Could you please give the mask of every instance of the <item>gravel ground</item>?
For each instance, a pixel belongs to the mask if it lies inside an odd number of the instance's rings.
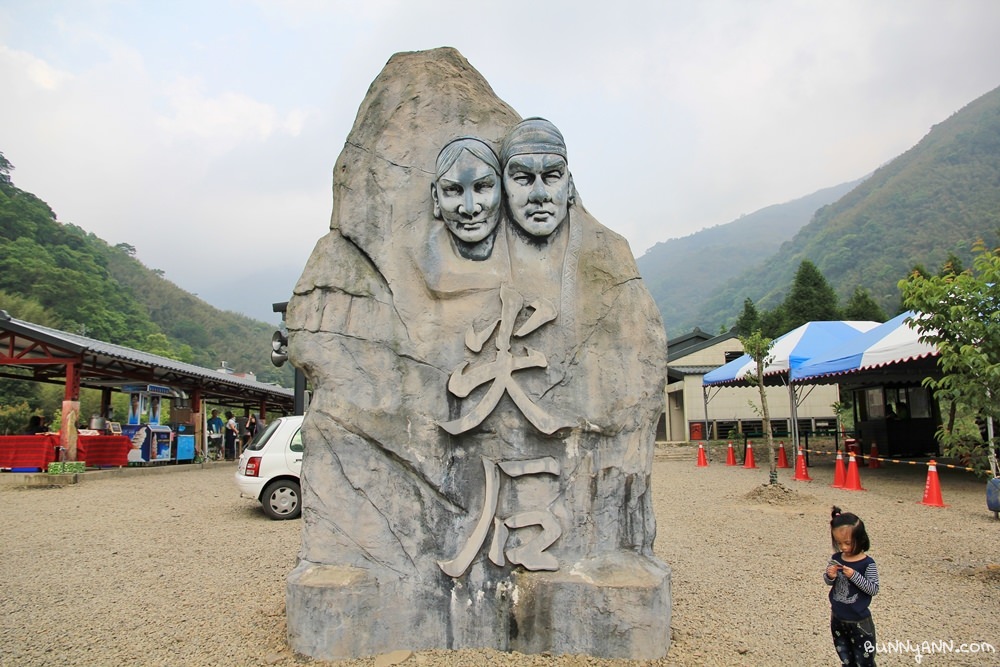
[[[985,641],[1000,651],[1000,524],[985,508],[985,481],[943,468],[940,475],[946,509],[921,506],[927,468],[895,464],[880,470],[860,469],[864,493],[830,488],[834,468],[829,460],[814,456],[811,483],[791,482],[791,470],[778,471],[789,493],[761,490],[767,471],[727,467],[717,450],[708,469],[695,467],[695,451],[687,447],[659,447],[654,468],[654,501],[659,523],[656,551],[673,569],[673,641],[666,659],[644,663],[595,659],[585,656],[531,656],[483,650],[406,652],[335,663],[320,663],[293,655],[284,644],[284,579],[295,563],[300,522],[270,522],[255,502],[239,497],[232,480],[233,464],[176,467],[141,475],[107,475],[62,488],[16,489],[0,485],[2,545],[0,552],[0,665],[337,665],[345,667],[388,665],[467,666],[786,665],[804,666],[837,664],[828,629],[827,589],[820,577],[831,550],[828,527],[830,505],[836,503],[866,519],[883,585],[872,606],[880,642],[954,642],[954,647]],[[998,665],[998,653],[934,653],[917,662],[915,652],[880,656],[879,665]]]

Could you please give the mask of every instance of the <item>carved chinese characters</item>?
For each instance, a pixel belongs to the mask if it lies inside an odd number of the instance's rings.
[[[525,347],[521,355],[515,356],[511,348],[514,338],[526,336],[555,318],[556,314],[551,303],[541,299],[530,307],[532,314],[521,326],[514,330],[515,319],[523,307],[523,298],[506,284],[500,287],[501,317],[480,333],[471,328],[466,338],[466,346],[473,352],[480,352],[485,339],[496,331],[496,351],[495,360],[468,369],[468,362],[464,362],[449,376],[448,391],[463,399],[475,388],[485,383],[491,383],[490,389],[478,404],[462,418],[442,423],[442,428],[454,435],[458,435],[482,423],[497,405],[505,392],[511,398],[524,416],[535,428],[546,434],[551,434],[560,428],[571,426],[573,422],[553,416],[533,402],[518,385],[513,373],[528,368],[545,368],[548,362],[542,352]]]
[[[512,479],[520,476],[539,474],[560,475],[559,463],[550,457],[528,461],[512,461],[497,463],[483,457],[483,462],[486,484],[485,502],[481,516],[475,530],[456,558],[439,563],[443,572],[454,578],[464,574],[483,545],[492,523],[494,535],[489,548],[489,559],[496,565],[503,567],[508,559],[513,564],[521,565],[530,570],[558,570],[558,561],[551,555],[542,552],[561,535],[561,527],[551,513],[541,510],[521,511],[502,520],[495,516],[499,494],[500,470]],[[541,526],[542,530],[537,536],[518,547],[506,551],[506,543],[509,530],[533,525]]]

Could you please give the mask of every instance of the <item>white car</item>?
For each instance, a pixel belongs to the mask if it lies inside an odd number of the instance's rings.
[[[239,460],[235,481],[241,492],[241,496],[258,500],[269,517],[277,520],[298,518],[301,514],[300,474],[303,451],[301,435],[302,416],[289,416],[274,420],[247,445]]]

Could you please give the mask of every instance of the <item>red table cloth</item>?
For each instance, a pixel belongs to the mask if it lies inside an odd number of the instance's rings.
[[[26,435],[0,436],[0,468],[19,469],[35,469],[44,470],[48,468],[48,463],[56,460],[56,449],[59,445],[59,436],[55,434],[41,434],[37,435]]]
[[[46,471],[49,463],[57,460],[58,434],[0,436],[0,468],[24,470],[28,469]],[[91,436],[79,435],[76,460],[86,462],[87,466],[126,466],[128,462],[128,454],[131,447],[131,441],[128,437],[120,435],[107,435]]]
[[[86,462],[88,467],[97,466],[126,466],[128,462],[128,454],[131,447],[131,439],[122,435],[107,435],[89,436],[79,435],[77,446],[77,460]]]

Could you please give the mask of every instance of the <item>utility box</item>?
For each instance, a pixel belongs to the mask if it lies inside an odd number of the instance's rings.
[[[195,438],[193,425],[182,423],[173,424],[175,435],[175,457],[178,462],[185,461],[192,461],[195,457]]]

